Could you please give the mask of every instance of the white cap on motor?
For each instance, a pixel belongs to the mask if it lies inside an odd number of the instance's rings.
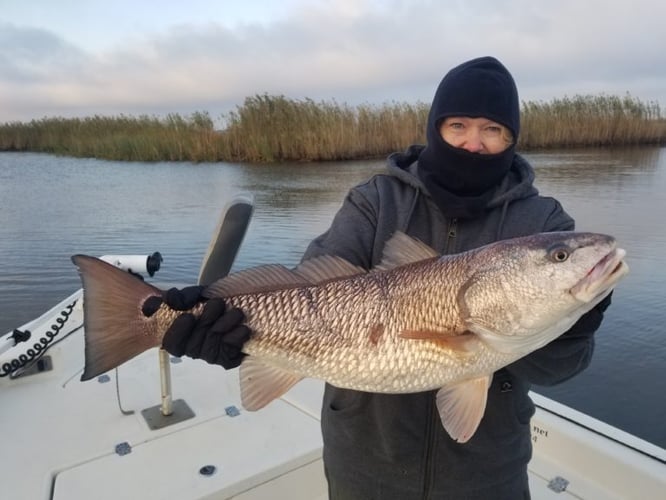
[[[100,259],[123,270],[137,274],[149,273],[147,274],[152,277],[159,269],[163,259],[159,252],[155,252],[151,255],[107,255],[100,257]]]

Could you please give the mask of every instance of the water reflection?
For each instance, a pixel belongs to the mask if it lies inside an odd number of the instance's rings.
[[[254,193],[256,199],[261,205],[276,209],[289,209],[310,206],[317,207],[323,205],[340,204],[340,193],[346,191],[349,187],[366,179],[370,172],[381,170],[381,164],[377,162],[339,162],[317,163],[292,163],[274,165],[246,165],[242,182],[246,187]]]

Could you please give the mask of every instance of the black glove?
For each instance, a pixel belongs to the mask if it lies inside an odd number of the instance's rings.
[[[162,347],[171,354],[179,357],[185,355],[195,359],[202,359],[211,364],[218,364],[229,370],[239,366],[245,354],[241,350],[243,345],[250,337],[250,329],[243,324],[245,317],[242,311],[236,307],[227,310],[225,302],[222,298],[207,299],[201,296],[204,286],[191,286],[180,290],[175,288],[169,289],[162,298],[149,299],[144,304],[142,310],[146,316],[152,315],[163,302],[173,309],[185,311],[191,309],[201,302],[206,302],[201,315],[197,318],[191,313],[183,313],[174,320],[165,334]]]

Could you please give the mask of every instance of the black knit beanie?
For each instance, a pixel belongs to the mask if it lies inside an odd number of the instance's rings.
[[[518,136],[520,129],[520,112],[517,88],[509,71],[496,59],[492,57],[482,57],[464,63],[450,70],[443,78],[436,91],[431,108],[428,121],[428,132],[432,128],[439,135],[439,125],[444,117],[454,116],[485,117],[504,125],[510,129],[515,140]]]
[[[419,157],[419,175],[442,212],[449,217],[469,218],[481,215],[496,187],[509,170],[515,154],[515,145],[520,129],[520,108],[516,86],[510,72],[494,57],[482,57],[464,63],[450,70],[441,81],[435,94],[429,114],[426,131],[427,145]],[[439,128],[443,120],[449,116],[485,117],[506,126],[512,133],[514,141],[505,151],[495,154],[479,154],[449,145],[441,137]]]

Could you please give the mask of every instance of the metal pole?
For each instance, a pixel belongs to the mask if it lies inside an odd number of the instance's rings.
[[[173,412],[173,406],[171,382],[170,361],[168,352],[161,348],[159,350],[160,378],[161,378],[161,412],[163,416],[170,416]]]

